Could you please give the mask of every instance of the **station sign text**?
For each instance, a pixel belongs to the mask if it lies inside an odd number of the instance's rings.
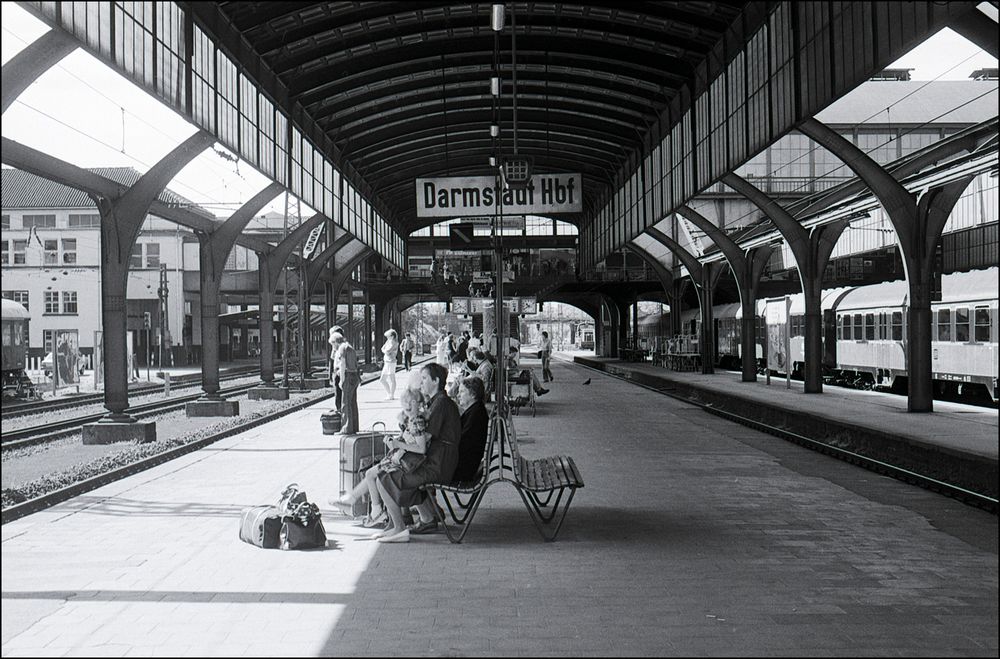
[[[455,217],[492,215],[496,213],[495,206],[499,201],[503,215],[570,213],[582,212],[582,181],[580,174],[535,174],[524,189],[497,189],[494,177],[456,177],[425,179],[416,179],[416,204],[418,217]]]

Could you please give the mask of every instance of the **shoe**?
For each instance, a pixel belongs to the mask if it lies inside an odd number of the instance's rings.
[[[408,528],[390,535],[383,535],[377,538],[377,541],[381,543],[408,543],[410,540],[410,532]]]
[[[380,526],[386,522],[388,517],[386,510],[383,507],[378,513],[373,515],[371,514],[367,515],[362,521],[362,526],[366,528],[375,528]]]
[[[536,393],[537,396],[541,396],[547,394],[549,391],[549,389],[542,388],[537,392]]]
[[[417,535],[428,534],[438,531],[438,522],[433,520],[428,522],[419,522],[409,527],[408,530],[411,534]]]
[[[378,540],[394,531],[394,527],[387,525],[387,527],[380,530],[372,534],[370,537],[373,540]]]

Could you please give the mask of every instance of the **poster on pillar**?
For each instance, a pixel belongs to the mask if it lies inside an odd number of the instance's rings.
[[[104,378],[104,362],[103,333],[100,329],[94,332],[94,354],[93,361],[94,383],[95,389],[99,389],[103,388]]]
[[[767,299],[765,303],[767,369],[782,374],[786,373],[788,358],[789,328],[789,316],[790,298],[786,296],[781,298]]]
[[[79,362],[79,331],[75,330],[55,330],[54,335],[55,342],[53,359],[54,367],[54,376],[56,380],[56,388],[68,386],[79,385],[80,381]]]

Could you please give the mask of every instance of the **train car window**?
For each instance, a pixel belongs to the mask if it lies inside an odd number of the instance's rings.
[[[939,309],[937,312],[937,341],[951,341],[951,309]]]
[[[968,308],[959,308],[955,310],[955,341],[964,343],[969,341],[970,333],[970,317]]]
[[[873,313],[865,314],[864,322],[865,330],[865,340],[875,340],[875,316]]]
[[[892,319],[891,338],[895,341],[902,341],[903,337],[903,317],[901,311],[894,311],[892,314]]]
[[[990,342],[990,325],[991,327],[989,307],[983,307],[976,307],[974,315],[975,321],[975,341],[980,342]]]
[[[854,314],[853,319],[854,330],[853,331],[854,336],[854,340],[862,340],[864,335],[863,332],[863,314]]]
[[[9,347],[13,345],[13,331],[14,323],[5,322],[2,327],[2,346]],[[6,354],[5,356],[5,362],[6,360]]]
[[[844,333],[844,320],[843,316],[837,316],[837,337],[839,341],[845,338]]]

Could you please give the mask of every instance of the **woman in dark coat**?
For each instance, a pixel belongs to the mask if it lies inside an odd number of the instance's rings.
[[[402,507],[407,507],[421,503],[427,495],[418,487],[427,483],[450,483],[458,461],[461,425],[458,407],[444,392],[449,371],[435,362],[423,366],[421,370],[421,391],[429,401],[427,432],[431,435],[424,463],[409,473],[398,471],[382,474],[378,481],[379,490],[393,525],[373,536],[380,542],[409,542],[409,532],[402,518]]]
[[[452,479],[455,483],[475,481],[480,467],[487,440],[489,414],[484,403],[485,389],[483,382],[477,377],[473,376],[464,379],[458,387],[458,408],[462,410],[461,421],[462,428],[458,454],[458,462]]]

